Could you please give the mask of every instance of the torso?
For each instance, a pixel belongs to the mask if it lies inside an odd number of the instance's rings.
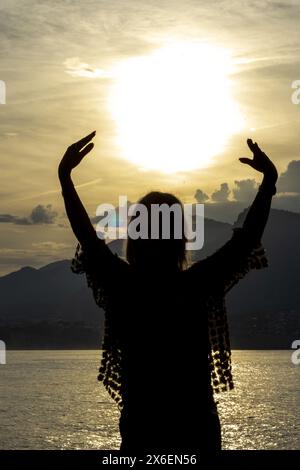
[[[130,434],[135,441],[141,438],[149,443],[153,438],[156,443],[161,439],[167,447],[168,437],[172,443],[177,440],[183,444],[184,438],[190,444],[198,433],[200,422],[205,418],[208,406],[207,363],[207,318],[205,310],[205,292],[201,290],[201,281],[198,279],[198,286],[193,285],[183,271],[170,276],[150,276],[148,281],[143,278],[127,279],[127,307],[124,307],[124,297],[120,300],[123,306],[121,328],[123,343],[122,347],[123,365],[123,399],[124,405],[120,426],[121,433],[127,439]]]

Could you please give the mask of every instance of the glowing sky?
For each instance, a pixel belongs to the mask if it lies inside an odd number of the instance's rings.
[[[193,202],[196,189],[210,196],[217,193],[208,204],[227,204],[226,187],[220,185],[226,183],[231,191],[229,198],[242,201],[242,190],[251,188],[251,183],[234,184],[235,180],[260,179],[250,169],[241,165],[237,159],[248,154],[245,143],[247,136],[257,140],[277,163],[280,173],[285,172],[290,161],[299,160],[299,133],[300,107],[291,103],[292,82],[300,78],[299,31],[300,5],[298,1],[263,1],[243,2],[239,0],[211,1],[143,0],[27,1],[7,0],[0,5],[0,79],[5,81],[7,89],[7,103],[0,106],[1,199],[0,206],[0,274],[27,264],[39,266],[53,260],[71,256],[75,242],[67,226],[56,174],[57,164],[66,146],[93,130],[97,130],[95,150],[76,172],[74,179],[91,216],[95,214],[96,206],[103,202],[117,203],[119,194],[124,194],[132,201],[152,189],[173,191],[186,202]],[[195,81],[191,79],[182,95],[173,103],[174,93],[160,95],[174,104],[173,120],[163,132],[168,138],[167,147],[157,148],[157,140],[150,142],[148,124],[156,136],[166,117],[163,113],[156,115],[151,93],[146,96],[144,92],[155,79],[160,87],[159,63],[169,84],[176,90],[181,76],[190,77],[189,70],[194,70],[194,78],[199,80],[199,92],[195,93]],[[222,49],[230,56],[230,92],[243,118],[243,126],[233,124],[234,113],[226,113],[227,102],[212,101],[209,132],[202,114],[197,112],[197,105],[207,97],[203,89],[212,85],[210,77],[214,76],[216,93],[222,89],[222,74],[214,54]],[[157,51],[181,43],[190,44],[208,44],[211,49],[210,59],[201,64],[178,54],[178,71],[174,55],[169,68]],[[287,172],[281,189],[294,195],[280,194],[276,203],[300,212],[300,178],[293,180]],[[142,157],[159,163],[164,152],[172,152],[179,172],[170,174],[143,168],[145,161],[138,159],[145,140],[146,144]],[[148,60],[143,72],[135,66],[153,55],[155,64]],[[125,71],[116,89],[116,72],[125,65]],[[139,119],[140,112],[145,106],[152,111],[147,118]],[[191,124],[187,126],[183,117],[187,101],[190,105],[185,115]],[[231,138],[219,136],[228,127]],[[131,119],[123,111],[131,105]],[[299,175],[299,165],[295,164],[293,174]],[[211,153],[216,154],[212,160],[205,158]],[[31,215],[33,209],[40,205],[41,209]],[[139,93],[145,100],[133,99]],[[133,139],[135,126],[137,130],[137,140]],[[166,170],[171,170],[169,161]]]
[[[156,49],[153,53],[124,60],[112,70],[113,85],[108,97],[109,107],[116,124],[116,141],[119,147],[119,154],[129,161],[135,163],[139,168],[156,170],[167,173],[175,173],[209,167],[213,162],[213,157],[219,155],[223,150],[230,137],[243,128],[243,117],[234,101],[230,87],[229,75],[233,66],[232,60],[226,50],[204,43],[193,41],[175,41]]]

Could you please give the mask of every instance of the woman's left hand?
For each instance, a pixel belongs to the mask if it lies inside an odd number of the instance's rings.
[[[256,142],[254,143],[251,139],[247,139],[247,143],[249,148],[253,154],[253,159],[249,158],[241,158],[239,159],[242,163],[247,164],[256,170],[263,173],[268,179],[276,183],[278,176],[277,170],[274,164],[269,158],[260,148]]]

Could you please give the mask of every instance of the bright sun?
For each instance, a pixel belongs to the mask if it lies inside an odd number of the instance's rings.
[[[241,129],[243,120],[237,106],[232,97],[229,77],[232,66],[230,56],[222,49],[207,44],[177,43],[157,50],[149,55],[132,58],[120,63],[114,70],[114,83],[109,99],[109,106],[117,127],[117,143],[120,148],[121,156],[144,169],[151,169],[169,173],[192,170],[210,165],[213,157],[222,151],[230,136]]]

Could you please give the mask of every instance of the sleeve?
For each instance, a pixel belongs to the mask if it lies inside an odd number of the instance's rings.
[[[88,285],[92,290],[96,304],[101,308],[106,309],[109,298],[117,289],[118,283],[121,282],[125,274],[127,263],[121,259],[118,255],[112,253],[112,252],[103,240],[99,239],[91,246],[82,246],[78,243],[76,250],[75,255],[71,262],[71,269],[74,273],[79,274],[85,273]]]
[[[234,228],[232,238],[223,246],[213,254],[202,261],[197,262],[191,267],[196,271],[197,265],[202,266],[201,270],[206,280],[215,287],[221,289],[225,294],[245,276],[251,269],[261,269],[268,266],[268,262],[265,251],[261,243],[254,243],[252,238],[244,228]]]

